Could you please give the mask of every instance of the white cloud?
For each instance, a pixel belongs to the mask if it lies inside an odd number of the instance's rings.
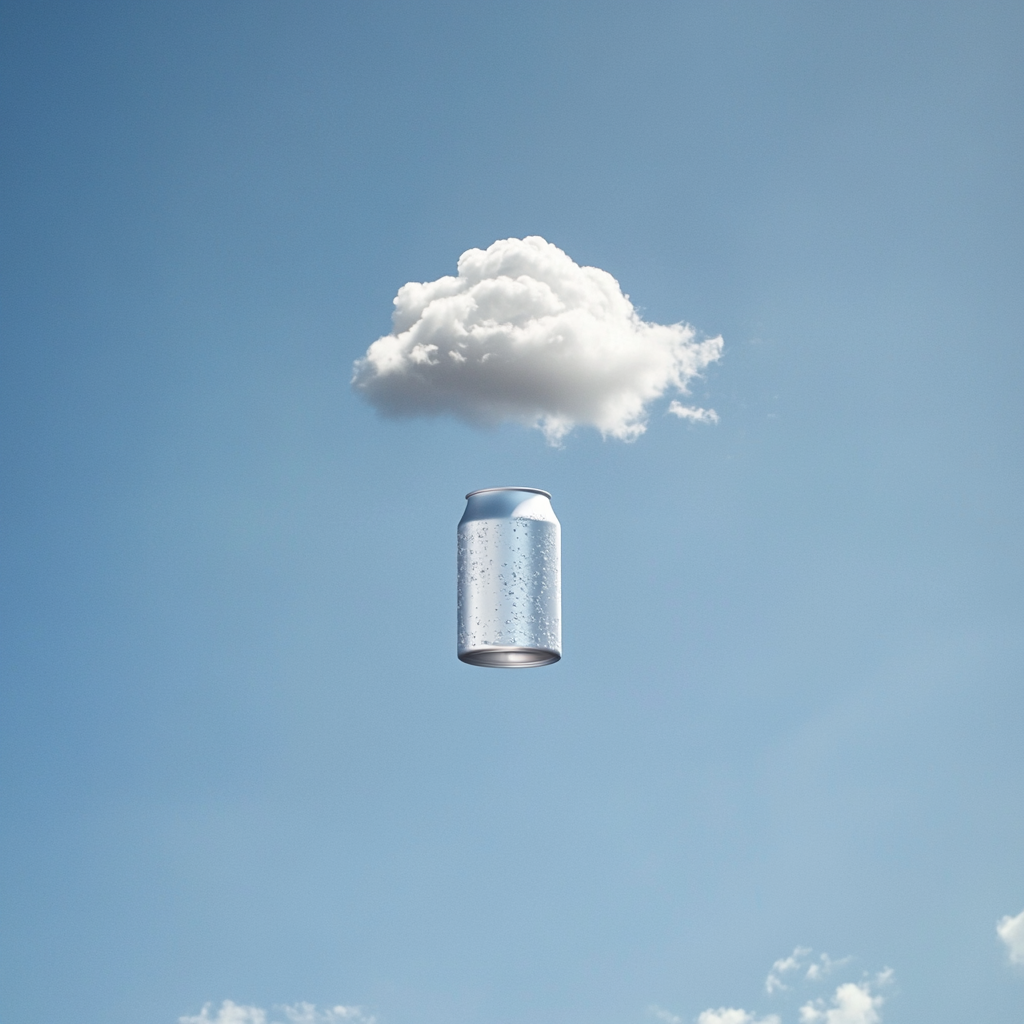
[[[666,1024],[683,1024],[682,1018],[656,1005],[651,1005],[648,1009],[653,1016]]]
[[[320,1011],[312,1004],[303,1002],[282,1008],[290,1024],[375,1024],[375,1017],[366,1015],[360,1007],[339,1005]]]
[[[497,241],[486,250],[470,249],[459,258],[457,276],[403,285],[395,299],[392,332],[376,341],[354,367],[353,386],[384,414],[397,416],[453,414],[478,425],[514,421],[539,428],[555,444],[576,425],[592,425],[604,435],[631,441],[645,431],[648,404],[670,391],[686,394],[688,382],[721,356],[721,337],[697,342],[694,329],[684,324],[661,325],[642,320],[614,277],[599,268],[579,266],[559,248],[537,236]],[[698,422],[715,422],[713,410],[688,409],[676,403],[675,414]]]
[[[266,1015],[264,1010],[253,1006],[240,1006],[229,1000],[224,1000],[220,1009],[214,1017],[210,1017],[210,1003],[204,1005],[199,1015],[190,1016],[180,1016],[177,1024],[266,1024]]]
[[[997,933],[999,937],[1007,946],[1011,963],[1024,965],[1024,911],[1014,917],[1004,916],[997,924]]]
[[[679,401],[673,400],[669,406],[667,412],[681,418],[697,423],[716,423],[720,420],[716,410],[682,405]]]
[[[772,994],[776,991],[784,990],[788,987],[784,982],[782,976],[801,967],[804,960],[811,952],[811,948],[796,946],[790,956],[776,960],[773,964],[765,982],[765,988],[768,994]]]
[[[780,1019],[775,1013],[763,1018],[755,1018],[753,1014],[743,1009],[727,1008],[721,1008],[717,1010],[707,1009],[698,1016],[698,1024],[780,1024]]]
[[[832,958],[826,953],[821,953],[818,961],[809,965],[805,976],[807,980],[819,980],[826,976],[836,968],[846,965],[852,958],[848,956],[837,960]]]
[[[806,1003],[800,1009],[800,1024],[878,1024],[881,1020],[879,1010],[885,999],[880,995],[871,995],[869,983],[847,983],[838,985],[830,1007],[826,1008],[822,999]]]
[[[865,971],[861,983],[848,982],[839,984],[830,1000],[820,998],[808,1000],[799,1009],[799,1024],[881,1024],[881,1009],[886,999],[877,993],[877,988],[890,985],[894,978],[893,969],[886,967],[869,977]],[[853,957],[835,959],[825,952],[812,959],[811,947],[796,946],[790,955],[776,960],[768,973],[764,987],[769,995],[791,989],[783,979],[789,976],[795,988],[805,988],[808,983],[820,983],[826,975],[849,964]],[[704,1010],[697,1018],[697,1024],[782,1024],[779,1015],[772,1014],[759,1018],[749,1010],[733,1007]],[[680,1018],[656,1006],[648,1008],[664,1024],[682,1024]],[[792,991],[787,998],[796,1002],[797,994]],[[1019,918],[1024,921],[1024,912]]]
[[[277,1007],[283,1015],[283,1019],[270,1020],[266,1010],[255,1006],[239,1005],[230,1000],[224,1000],[215,1016],[210,1016],[212,1003],[205,1004],[199,1015],[179,1017],[178,1024],[375,1024],[375,1018],[364,1013],[360,1007],[339,1005],[321,1010],[313,1004],[304,1002]]]

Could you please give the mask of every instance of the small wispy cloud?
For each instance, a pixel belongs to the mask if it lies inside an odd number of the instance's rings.
[[[666,412],[691,422],[714,424],[719,422],[719,416],[715,410],[683,405],[678,400],[672,400]]]
[[[881,1010],[886,997],[880,992],[893,983],[894,973],[890,967],[870,975],[863,971],[860,981],[841,981],[830,994],[817,996],[807,987],[820,985],[826,976],[849,965],[853,957],[834,958],[825,952],[814,956],[811,947],[796,946],[790,955],[774,960],[765,983],[765,990],[770,995],[789,992],[787,999],[791,1011],[798,1015],[800,1024],[881,1024]],[[698,1014],[695,1024],[783,1024],[783,1018],[776,1011],[759,1017],[757,1012],[743,1008],[722,1006],[718,1008],[709,1008]],[[684,1024],[683,1017],[655,1005],[648,1008],[649,1012],[663,1024]]]
[[[178,1024],[376,1024],[375,1018],[365,1013],[360,1007],[340,1005],[319,1010],[314,1004],[305,1002],[275,1007],[268,1017],[268,1011],[257,1006],[237,1004],[226,998],[217,1010],[212,1009],[213,1003],[205,1004],[198,1015],[178,1017]]]
[[[453,415],[480,426],[509,420],[536,427],[555,445],[577,425],[592,426],[606,436],[631,442],[645,431],[649,404],[667,393],[687,394],[688,383],[722,355],[722,337],[698,341],[693,327],[683,323],[664,325],[643,320],[613,276],[601,269],[576,264],[565,252],[538,236],[498,240],[485,250],[471,248],[459,258],[457,274],[425,283],[407,282],[395,297],[391,333],[379,338],[355,364],[352,386],[384,414],[394,416]],[[714,423],[717,413],[673,402],[670,412],[691,422]]]
[[[780,1019],[777,1015],[771,1014],[762,1018],[757,1018],[746,1010],[733,1008],[720,1008],[716,1010],[709,1009],[702,1012],[697,1018],[698,1024],[781,1024]]]
[[[774,962],[767,976],[765,983],[765,989],[768,994],[784,990],[788,987],[783,980],[783,976],[789,973],[797,971],[802,968],[806,958],[812,951],[809,947],[796,946],[789,956],[778,959]]]
[[[683,1024],[683,1019],[667,1010],[657,1005],[652,1005],[648,1007],[648,1012],[658,1020],[663,1022],[663,1024]]]
[[[215,1016],[210,1016],[212,1003],[205,1004],[198,1015],[178,1017],[178,1024],[266,1024],[267,1020],[266,1013],[262,1008],[236,1004],[231,1000],[224,1000]]]
[[[821,953],[817,961],[809,963],[805,976],[806,980],[819,980],[830,974],[834,970],[848,964],[852,958],[848,956],[838,959],[834,959],[826,953]]]
[[[1006,945],[1011,963],[1024,965],[1024,910],[1016,916],[1005,916],[999,920],[996,927],[998,936]]]

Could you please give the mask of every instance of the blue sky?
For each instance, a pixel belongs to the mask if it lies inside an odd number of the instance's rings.
[[[1024,550],[1024,137],[1024,11],[1011,3],[250,3],[3,4],[2,721],[0,1020],[21,1024],[168,1024],[234,1003],[283,1019],[418,1024],[687,1024],[716,1009],[854,1024],[834,1000],[840,984],[868,985],[884,1024],[1019,1021],[1024,975],[995,926],[1024,910]],[[724,337],[723,357],[690,384],[692,404],[717,410],[718,424],[684,422],[653,401],[645,434],[629,444],[580,426],[556,446],[515,422],[481,430],[453,418],[385,419],[350,388],[353,362],[388,330],[400,286],[452,274],[464,250],[531,234],[614,276],[645,320]],[[467,490],[506,483],[549,489],[563,527],[563,661],[548,669],[499,674],[455,660],[455,530]],[[774,992],[768,971],[806,947]],[[823,953],[844,964],[808,980]]]

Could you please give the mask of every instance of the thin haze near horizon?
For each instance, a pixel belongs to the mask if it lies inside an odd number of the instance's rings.
[[[452,1024],[951,1024],[1018,1019],[1024,996],[1024,640],[1024,215],[1024,12],[1015,4],[431,3],[158,3],[9,3],[2,6],[3,260],[0,797],[0,1020],[42,1024]],[[549,489],[563,529],[563,661],[548,669],[495,673],[455,660],[455,530],[466,491],[506,483]]]

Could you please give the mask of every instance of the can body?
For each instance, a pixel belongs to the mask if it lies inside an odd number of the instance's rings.
[[[486,667],[521,668],[542,666],[558,661],[561,656],[560,529],[547,492],[531,488],[506,487],[480,490],[467,494],[467,507],[458,527],[458,657],[466,663]]]

